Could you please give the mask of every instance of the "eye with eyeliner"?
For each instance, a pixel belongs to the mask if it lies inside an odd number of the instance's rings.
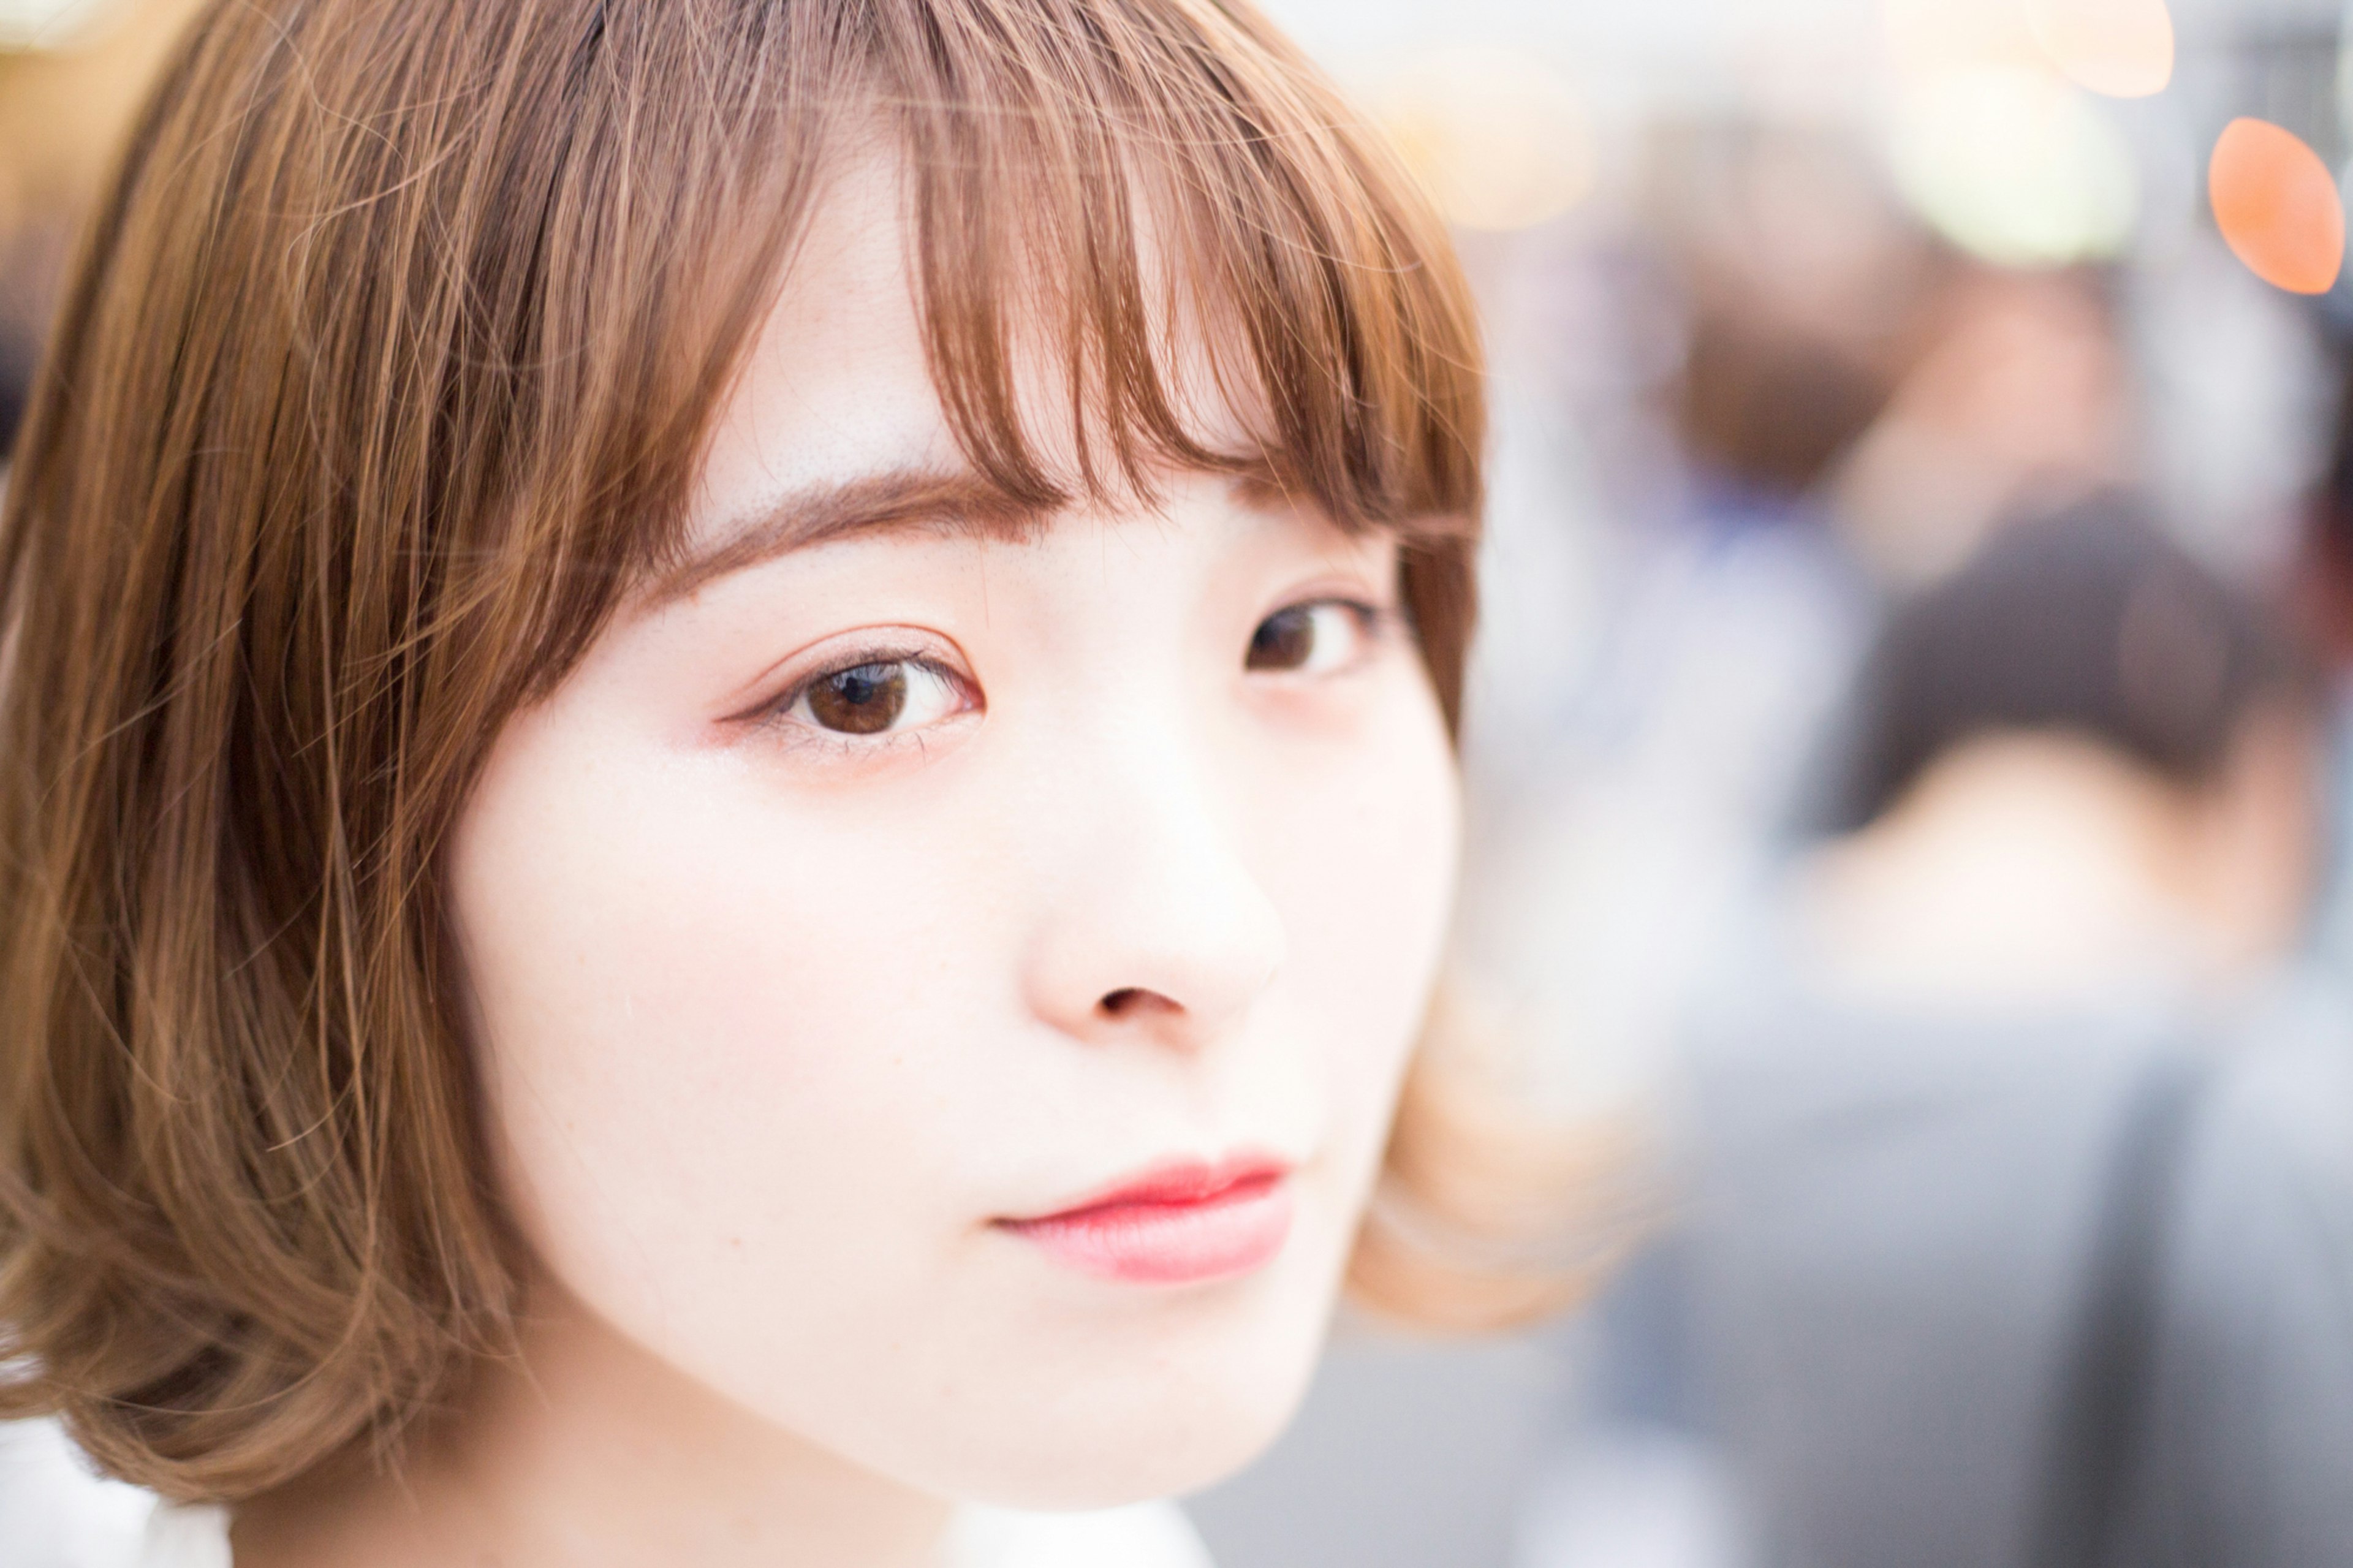
[[[982,708],[978,689],[960,667],[938,657],[936,647],[897,641],[880,641],[830,650],[817,668],[793,680],[744,717],[756,727],[794,743],[830,742],[848,749],[880,747],[913,737],[939,723]],[[912,705],[919,715],[936,710],[913,724],[899,721]]]
[[[1248,672],[1275,677],[1313,678],[1344,675],[1366,663],[1403,625],[1403,614],[1393,605],[1344,594],[1326,594],[1298,599],[1269,614],[1253,630],[1244,663]],[[1335,651],[1324,646],[1344,626],[1354,643]]]
[[[791,679],[774,695],[740,715],[741,722],[793,745],[828,742],[844,752],[872,752],[920,737],[935,727],[985,709],[982,693],[959,659],[943,657],[943,645],[919,634],[882,635],[820,649],[813,666]],[[1254,626],[1242,652],[1241,668],[1250,675],[1283,682],[1345,677],[1367,665],[1406,623],[1398,606],[1348,593],[1322,593],[1293,599],[1266,615]]]

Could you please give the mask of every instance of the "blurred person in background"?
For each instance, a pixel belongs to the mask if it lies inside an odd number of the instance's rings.
[[[1846,783],[1828,824],[1836,837],[1799,871],[1795,963],[1836,994],[1951,1005],[2068,1005],[2116,994],[2226,993],[2268,973],[2299,939],[2311,894],[2320,786],[2316,705],[2300,665],[2253,602],[2223,586],[2129,502],[2107,500],[2021,525],[1992,539],[1966,571],[1915,597],[1892,616],[1862,672],[1847,746]]]
[[[1685,1061],[1684,1217],[1610,1302],[1597,1416],[1530,1509],[1525,1568],[1624,1563],[1984,1568],[2068,1564],[2341,1564],[2353,1537],[2353,1141],[2340,1014],[2278,979],[2303,931],[2316,864],[2320,763],[2313,689],[2263,614],[2167,542],[2136,505],[2113,500],[1999,531],[1962,572],[1899,606],[1866,661],[1854,706],[1842,831],[1792,869],[1778,921],[1691,1029]]]
[[[1841,530],[1876,577],[1903,588],[1921,584],[1955,569],[2005,520],[2047,513],[2130,482],[2138,465],[2132,366],[2120,338],[2115,277],[2095,268],[2014,271],[1951,258],[1921,310],[1899,384],[1869,431],[1848,452],[1830,487]]]
[[[1822,805],[1827,734],[1885,597],[1946,574],[2005,518],[2052,509],[2130,480],[2137,471],[2137,408],[2111,278],[2096,269],[2012,272],[1965,258],[1907,214],[1858,139],[1831,129],[1734,121],[1665,127],[1653,135],[1640,227],[1678,303],[1677,369],[1658,401],[1664,442],[1647,460],[1672,471],[1618,475],[1605,510],[1610,593],[1595,602],[1589,658],[1535,710],[1528,672],[1549,665],[1509,619],[1482,652],[1469,741],[1481,805],[1465,925],[1484,978],[1537,1036],[1562,1043],[1587,1080],[1614,1068],[1637,1097],[1671,1043],[1690,996]]]
[[[1641,472],[1612,472],[1594,525],[1610,591],[1595,604],[1583,660],[1541,700],[1524,672],[1546,662],[1515,644],[1508,620],[1482,646],[1468,746],[1479,801],[1466,945],[1485,983],[1536,1037],[1560,1042],[1585,1080],[1618,1072],[1640,1093],[1726,918],[1773,854],[1874,612],[1875,589],[1838,529],[1830,490],[1843,459],[1880,417],[1899,384],[1915,321],[1938,274],[1934,247],[1900,212],[1859,148],[1838,134],[1739,121],[1672,126],[1654,135],[1636,250],[1668,300],[1675,368],[1651,399],[1660,444],[1626,443]],[[1601,414],[1572,404],[1557,417],[1602,426]],[[1548,515],[1540,526],[1571,529],[1577,519]]]

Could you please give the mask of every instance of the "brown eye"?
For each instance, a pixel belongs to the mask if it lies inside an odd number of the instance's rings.
[[[908,703],[908,664],[900,661],[862,665],[821,678],[806,689],[805,698],[811,719],[823,729],[850,734],[875,734],[891,729]]]
[[[778,720],[794,727],[847,737],[877,738],[897,732],[923,730],[979,708],[978,692],[965,679],[925,658],[868,656],[861,662],[812,678],[779,705]]]
[[[1287,670],[1303,668],[1313,656],[1315,645],[1315,627],[1311,606],[1297,605],[1278,612],[1263,620],[1253,633],[1245,668],[1256,670]]]
[[[1253,632],[1245,665],[1252,671],[1324,673],[1351,665],[1361,656],[1372,635],[1375,612],[1362,605],[1338,601],[1324,601],[1289,606],[1265,618]]]

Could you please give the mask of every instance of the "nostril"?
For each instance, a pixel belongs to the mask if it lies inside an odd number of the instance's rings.
[[[1098,1008],[1104,1016],[1114,1019],[1126,1017],[1146,1009],[1154,998],[1154,993],[1142,988],[1124,987],[1105,994],[1099,1002]]]

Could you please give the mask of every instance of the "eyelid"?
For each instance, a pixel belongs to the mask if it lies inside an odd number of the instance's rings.
[[[869,632],[852,632],[824,639],[776,664],[755,689],[764,692],[733,715],[728,722],[763,725],[780,721],[792,706],[818,680],[868,665],[904,663],[922,667],[967,690],[978,707],[979,687],[959,648],[946,637],[909,628],[878,628]]]
[[[1331,577],[1305,583],[1282,596],[1268,614],[1277,613],[1282,609],[1333,605],[1372,613],[1376,617],[1393,618],[1403,613],[1398,584],[1392,583],[1383,586],[1357,574],[1337,574]]]
[[[1356,614],[1370,633],[1383,634],[1403,623],[1402,608],[1394,603],[1350,595],[1327,596],[1314,603],[1336,605]]]
[[[1370,641],[1379,643],[1409,624],[1404,607],[1393,599],[1373,596],[1352,589],[1314,594],[1291,601],[1271,611],[1270,615],[1295,609],[1336,608],[1349,612],[1357,622],[1363,635]]]

